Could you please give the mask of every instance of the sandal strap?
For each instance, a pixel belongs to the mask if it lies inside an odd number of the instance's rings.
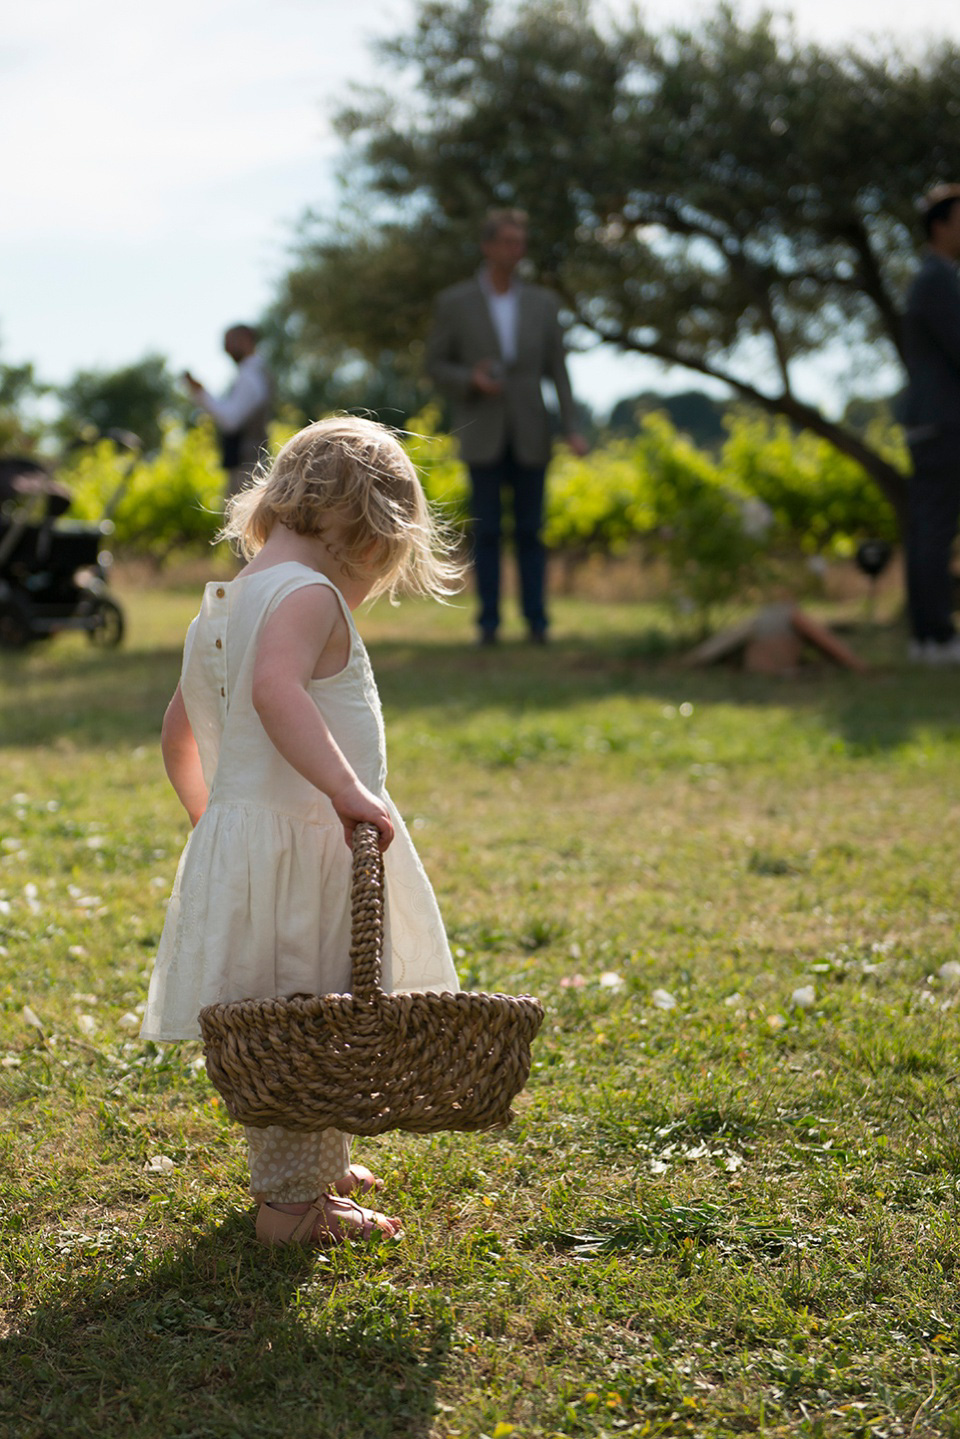
[[[299,1218],[298,1222],[290,1234],[288,1242],[295,1243],[304,1243],[310,1240],[318,1220],[325,1223],[325,1216],[321,1201],[314,1200],[306,1212]]]

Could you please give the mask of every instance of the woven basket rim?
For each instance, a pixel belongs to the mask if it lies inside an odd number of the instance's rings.
[[[515,995],[497,991],[463,990],[402,990],[398,991],[383,991],[368,997],[355,996],[350,991],[318,993],[299,992],[289,996],[250,997],[236,1000],[212,1002],[200,1010],[201,1017],[206,1014],[225,1011],[235,1007],[254,1005],[280,1006],[331,1001],[361,1005],[378,1005],[392,1001],[399,1002],[416,999],[441,1000],[450,999],[462,1004],[474,999],[496,1001],[505,1000],[511,1005],[532,1005],[542,1010],[543,1002],[532,994]]]

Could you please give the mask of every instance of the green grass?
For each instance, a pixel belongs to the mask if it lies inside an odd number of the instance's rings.
[[[137,1040],[131,1016],[142,999],[186,825],[162,777],[157,732],[197,593],[130,591],[130,644],[105,655],[70,637],[0,661],[0,1200],[0,1433],[27,1439],[55,1436],[372,1439],[654,1435],[960,1435],[958,982],[938,972],[957,955],[960,674],[910,671],[899,663],[903,639],[887,628],[850,637],[876,664],[863,678],[815,666],[791,682],[679,669],[655,609],[559,600],[555,644],[542,652],[510,640],[495,651],[472,651],[465,610],[383,605],[362,619],[385,702],[393,790],[435,884],[466,986],[537,992],[548,1010],[517,1121],[503,1136],[385,1137],[354,1149],[389,1178],[388,1207],[406,1223],[403,1245],[362,1252],[265,1252],[254,1243],[241,1147],[189,1045],[162,1050]],[[794,1006],[793,992],[812,984],[813,1007]],[[144,1168],[158,1154],[174,1168]]]

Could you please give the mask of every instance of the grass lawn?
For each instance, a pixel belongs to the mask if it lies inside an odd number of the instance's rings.
[[[548,1009],[529,1087],[505,1135],[384,1136],[353,1151],[388,1177],[387,1208],[405,1219],[403,1244],[362,1251],[267,1253],[254,1243],[241,1145],[198,1061],[199,1047],[141,1044],[135,1025],[186,825],[159,764],[158,728],[198,593],[129,591],[130,643],[107,655],[70,636],[0,661],[0,1435],[171,1439],[419,1439],[649,1435],[960,1435],[960,1350],[957,1081],[960,674],[907,670],[900,637],[887,629],[851,637],[876,666],[860,678],[815,665],[790,682],[678,667],[650,629],[657,616],[637,605],[557,601],[555,645],[473,651],[467,613],[408,603],[361,616],[385,702],[393,791],[435,885],[466,986],[538,993]]]

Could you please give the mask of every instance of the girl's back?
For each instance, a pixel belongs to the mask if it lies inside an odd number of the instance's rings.
[[[201,610],[187,636],[181,685],[190,723],[198,743],[205,780],[210,791],[209,804],[247,804],[305,818],[335,822],[329,798],[299,775],[269,741],[254,708],[251,694],[259,635],[266,621],[285,598],[307,584],[327,585],[339,599],[350,637],[350,655],[344,670],[328,678],[311,680],[309,692],[341,750],[364,784],[379,793],[386,781],[385,745],[379,700],[366,652],[349,610],[330,581],[304,565],[288,562],[225,582],[207,584]]]

